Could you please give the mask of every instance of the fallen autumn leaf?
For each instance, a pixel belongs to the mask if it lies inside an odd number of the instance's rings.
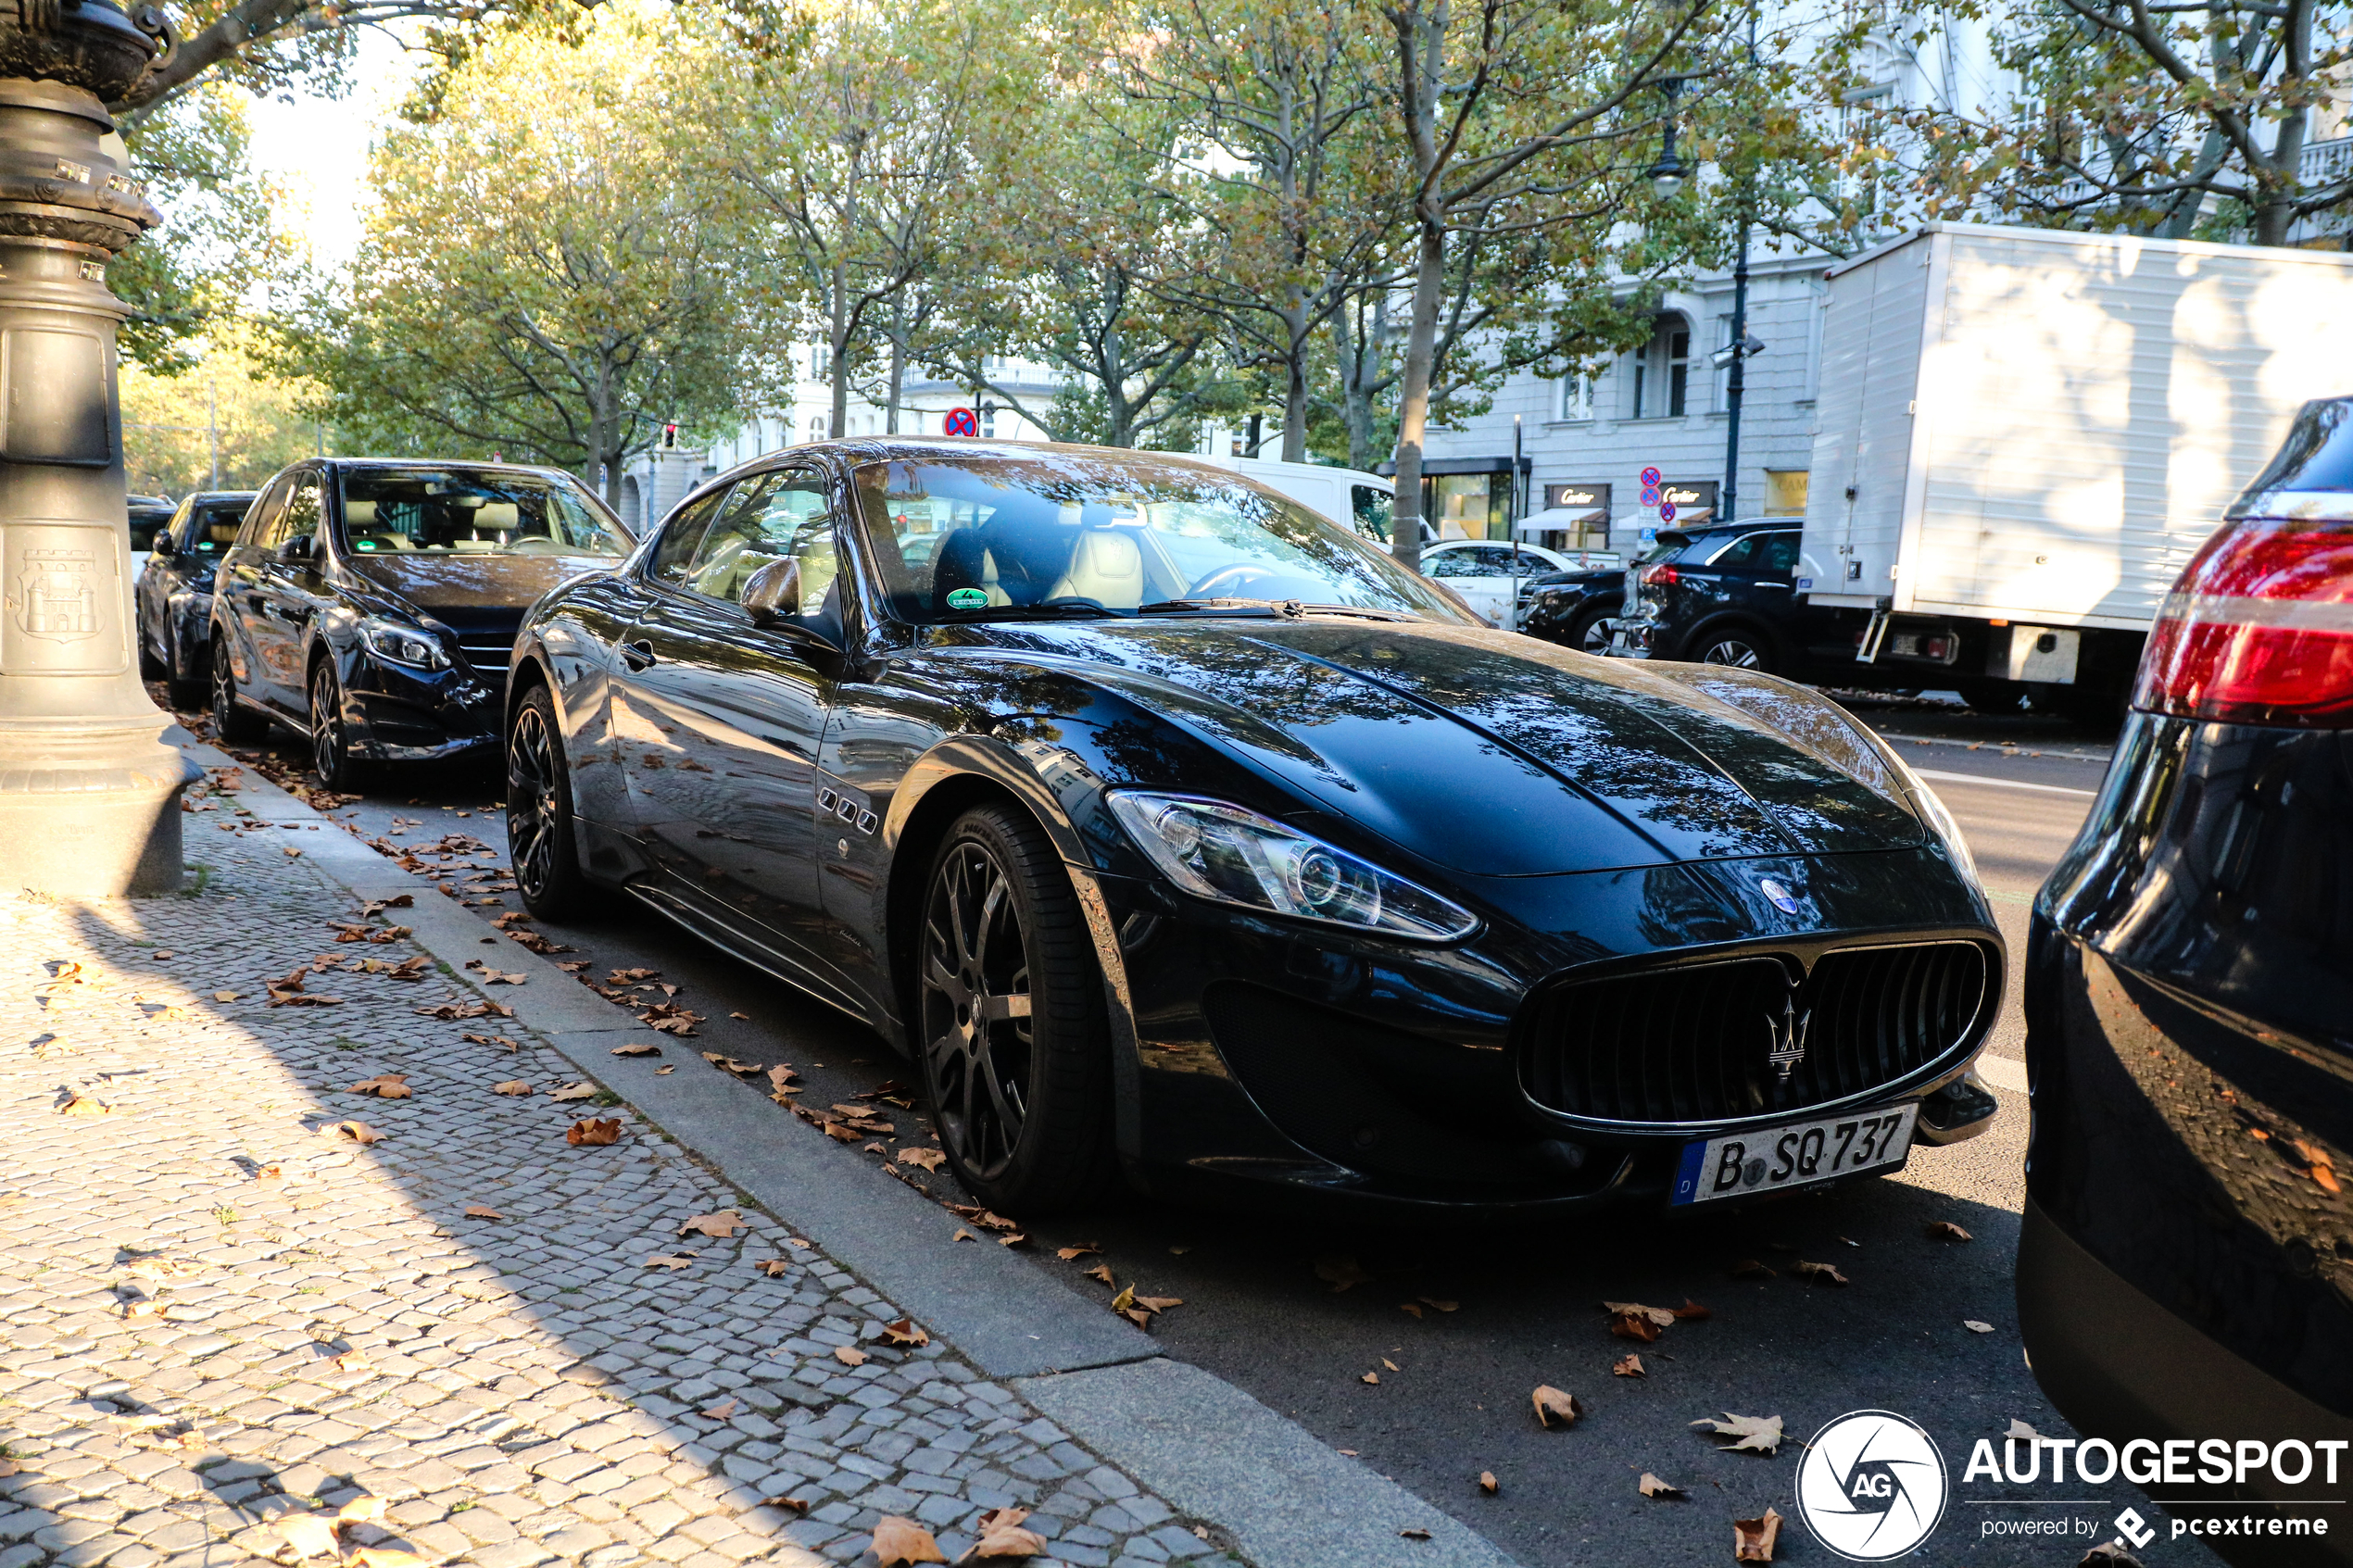
[[[566,1133],[566,1144],[576,1147],[602,1147],[613,1145],[619,1140],[622,1125],[618,1119],[587,1119],[574,1123]]]
[[[1738,1562],[1771,1562],[1782,1516],[1769,1506],[1760,1518],[1734,1520],[1735,1557]]]
[[[1541,1424],[1548,1428],[1557,1421],[1563,1426],[1573,1425],[1584,1411],[1574,1395],[1550,1386],[1539,1386],[1532,1393],[1532,1403]]]
[[[857,1367],[865,1363],[872,1359],[868,1353],[854,1348],[845,1346],[835,1348],[832,1353],[836,1360],[849,1367]]]
[[[464,1217],[495,1220],[503,1220],[506,1216],[489,1206],[478,1204],[468,1205],[464,1211]]]
[[[726,1239],[747,1227],[738,1210],[731,1210],[690,1217],[680,1224],[676,1234],[682,1237],[691,1233],[698,1233],[714,1238]]]
[[[1614,1374],[1618,1376],[1640,1377],[1647,1374],[1639,1354],[1629,1354],[1614,1363],[1612,1369]]]
[[[1689,1424],[1695,1429],[1705,1429],[1718,1435],[1732,1436],[1737,1439],[1725,1447],[1726,1451],[1744,1450],[1768,1455],[1775,1453],[1783,1436],[1781,1417],[1778,1415],[1761,1418],[1727,1412],[1719,1419],[1704,1419]]]
[[[1638,1482],[1638,1492],[1644,1497],[1659,1499],[1681,1499],[1687,1496],[1683,1488],[1666,1482],[1650,1473],[1644,1472]]]
[[[874,1529],[870,1549],[877,1560],[878,1568],[899,1568],[902,1565],[925,1563],[944,1563],[948,1562],[932,1535],[915,1523],[902,1517],[885,1515],[878,1520]]]

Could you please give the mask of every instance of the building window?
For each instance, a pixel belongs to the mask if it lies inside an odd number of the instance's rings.
[[[1806,513],[1808,490],[1809,470],[1768,470],[1765,475],[1766,486],[1764,515],[1777,517],[1803,517]]]
[[[826,422],[822,417],[812,417],[807,423],[807,441],[813,442],[824,440],[826,432]]]
[[[1686,320],[1678,314],[1663,314],[1655,319],[1653,339],[1635,354],[1633,383],[1633,419],[1679,417],[1685,414],[1690,368],[1691,329]]]
[[[1557,407],[1556,419],[1563,421],[1586,421],[1593,418],[1593,377],[1582,375],[1572,375],[1561,379],[1557,384]]]

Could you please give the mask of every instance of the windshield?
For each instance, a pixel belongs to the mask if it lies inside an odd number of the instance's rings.
[[[1213,599],[1245,599],[1353,608],[1457,622],[1464,618],[1434,587],[1395,565],[1375,546],[1241,477],[1150,459],[1044,451],[1018,458],[996,454],[870,464],[856,471],[856,488],[895,615],[914,623],[1059,613],[1173,613]]]
[[[623,556],[633,545],[606,511],[573,483],[561,476],[486,469],[356,470],[343,476],[343,522],[349,549],[360,554]]]
[[[183,535],[186,539],[185,553],[201,556],[217,556],[235,541],[253,499],[250,495],[221,501],[200,501],[193,504],[190,518]]]

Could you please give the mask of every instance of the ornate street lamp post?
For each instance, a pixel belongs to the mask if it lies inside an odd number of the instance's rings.
[[[162,218],[126,175],[127,154],[107,112],[170,44],[169,25],[148,6],[134,19],[106,0],[20,0],[0,15],[0,889],[102,896],[171,890],[182,878],[180,792],[199,771],[160,737],[169,721],[138,680],[131,617],[125,485],[117,390],[116,324],[130,312],[106,287],[107,264]]]

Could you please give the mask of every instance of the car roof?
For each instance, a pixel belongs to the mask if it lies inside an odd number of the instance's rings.
[[[445,470],[454,469],[562,476],[577,482],[577,476],[565,470],[549,466],[455,458],[345,458],[336,457],[312,460],[330,468],[348,471]]]

